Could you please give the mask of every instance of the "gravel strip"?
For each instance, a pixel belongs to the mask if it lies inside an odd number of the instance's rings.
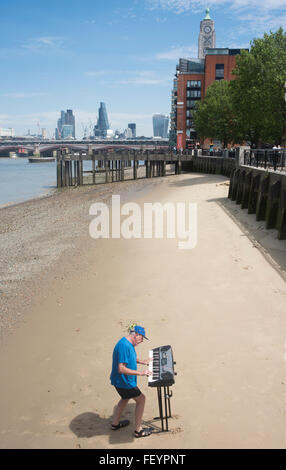
[[[64,264],[62,257],[66,255],[69,259],[80,255],[83,245],[83,240],[89,238],[88,229],[90,221],[89,210],[91,204],[98,201],[109,203],[113,194],[120,194],[123,199],[129,199],[134,192],[177,178],[175,175],[164,178],[142,179],[95,186],[87,186],[60,190],[51,195],[35,199],[12,206],[0,207],[0,340],[2,340],[25,315],[35,295],[43,289],[44,276],[51,272],[54,277],[63,269]]]

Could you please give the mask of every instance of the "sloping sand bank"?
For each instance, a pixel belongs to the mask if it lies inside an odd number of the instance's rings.
[[[285,408],[286,386],[286,286],[278,265],[265,256],[253,239],[258,224],[249,217],[247,232],[229,214],[233,207],[226,199],[228,188],[225,177],[210,175],[185,175],[158,179],[154,184],[137,186],[137,191],[124,192],[123,199],[138,202],[190,202],[198,204],[198,244],[194,250],[178,250],[178,240],[139,239],[135,240],[92,240],[88,234],[89,217],[87,208],[98,197],[91,190],[81,207],[82,216],[70,214],[70,221],[62,226],[73,239],[72,225],[76,228],[77,242],[62,254],[44,274],[38,270],[28,281],[41,288],[33,295],[27,312],[19,312],[23,319],[3,341],[0,347],[1,398],[0,405],[0,448],[186,448],[282,448],[286,446]],[[169,423],[171,433],[155,434],[145,439],[134,439],[132,434],[134,405],[130,402],[124,416],[131,418],[131,426],[116,432],[110,432],[111,416],[118,397],[109,382],[112,350],[116,341],[125,334],[127,325],[133,320],[145,326],[149,340],[138,347],[138,357],[147,358],[149,349],[166,344],[172,345],[178,373],[171,403],[173,418]],[[156,391],[147,386],[147,378],[138,378],[138,384],[146,395],[145,424],[154,424],[153,417],[158,415]],[[281,260],[285,259],[286,243],[276,241],[273,232],[272,248],[281,252]],[[51,220],[62,213],[54,207],[46,216]]]

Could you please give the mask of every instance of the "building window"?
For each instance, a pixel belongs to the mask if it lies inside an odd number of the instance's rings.
[[[187,98],[200,98],[201,96],[201,90],[188,90],[187,93]]]
[[[192,111],[188,110],[186,112],[186,117],[188,118],[192,118],[193,117],[191,112]]]
[[[187,88],[201,88],[201,81],[199,80],[188,80],[187,83]]]
[[[224,79],[224,64],[216,64],[216,80],[220,80]]]
[[[187,108],[189,108],[194,109],[196,105],[197,101],[195,100],[187,100]]]

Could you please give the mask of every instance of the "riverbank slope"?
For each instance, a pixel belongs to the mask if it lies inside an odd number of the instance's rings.
[[[1,248],[2,306],[3,339],[1,345],[0,371],[2,379],[0,441],[0,448],[260,448],[285,448],[285,343],[286,319],[285,314],[286,288],[282,270],[272,259],[270,251],[268,259],[253,238],[258,225],[250,218],[247,231],[230,216],[234,206],[226,199],[228,188],[226,178],[214,175],[187,174],[165,178],[119,184],[100,188],[81,188],[7,209],[1,213]],[[143,324],[150,339],[138,347],[138,357],[147,357],[149,349],[166,344],[172,344],[178,374],[173,388],[171,432],[137,440],[132,435],[134,406],[131,402],[124,415],[132,421],[130,426],[117,432],[110,432],[111,416],[118,397],[109,383],[112,350],[116,341],[125,334],[127,325],[133,321]],[[194,250],[178,250],[178,240],[92,240],[88,233],[90,204],[99,200],[109,202],[112,193],[122,194],[122,202],[190,202],[198,204],[198,244]],[[156,392],[148,387],[145,378],[139,378],[138,383],[148,399],[144,416],[146,424],[153,425],[153,417],[158,415]],[[280,250],[282,260],[286,251],[285,242],[275,241],[273,233],[273,250]],[[11,328],[4,323],[11,316]]]

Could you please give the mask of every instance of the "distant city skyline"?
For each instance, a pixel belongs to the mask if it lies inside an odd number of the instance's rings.
[[[1,4],[0,33],[0,53],[2,73],[0,77],[0,128],[14,128],[16,135],[26,135],[29,129],[32,134],[38,134],[38,129],[45,128],[47,137],[52,138],[61,109],[72,109],[77,121],[76,135],[80,138],[83,134],[83,128],[97,123],[97,110],[101,101],[106,104],[112,129],[128,129],[128,123],[136,122],[138,135],[152,136],[152,116],[156,111],[169,116],[175,66],[180,58],[197,57],[200,22],[204,17],[207,2],[195,0],[126,0],[121,3],[116,0],[107,0],[103,2],[67,0],[44,2],[33,0],[12,0]],[[210,14],[216,23],[216,47],[248,48],[251,40],[281,26],[286,30],[286,9],[285,0],[250,0],[246,3],[239,0],[213,0],[210,5]]]

